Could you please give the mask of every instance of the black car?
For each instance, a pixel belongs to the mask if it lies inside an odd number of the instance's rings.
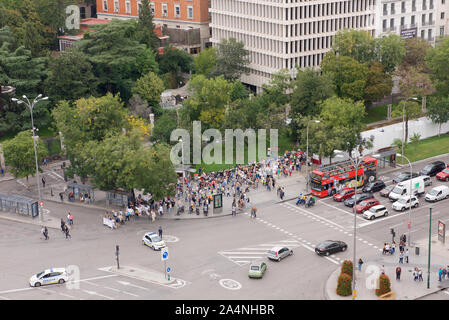
[[[396,184],[410,179],[418,177],[419,175],[418,173],[412,172],[411,176],[410,173],[411,172],[405,172],[401,173],[393,178],[393,183]]]
[[[370,198],[374,198],[373,194],[371,193],[362,193],[351,197],[351,198],[345,200],[344,203],[345,206],[352,207],[354,206],[355,198],[356,196],[356,204],[360,203],[362,201]]]
[[[420,175],[423,175],[434,176],[446,168],[446,164],[444,162],[440,161],[435,161],[430,164],[426,165],[420,172]]]
[[[346,243],[342,241],[332,240],[327,240],[325,241],[320,243],[315,247],[315,251],[318,255],[322,255],[329,256],[329,255],[337,252],[344,251],[348,248]]]
[[[379,180],[371,182],[369,184],[362,188],[362,191],[365,192],[376,192],[381,190],[385,188],[386,185],[385,184],[382,180]]]

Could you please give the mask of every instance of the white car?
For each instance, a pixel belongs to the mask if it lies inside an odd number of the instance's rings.
[[[149,232],[145,234],[142,239],[142,244],[148,246],[154,250],[160,250],[166,246],[165,242],[159,237],[159,235],[154,232]]]
[[[51,268],[43,271],[37,274],[32,276],[29,281],[30,286],[36,287],[40,287],[41,285],[58,284],[56,283],[61,284],[67,281],[68,281],[68,275],[65,268]]]
[[[440,186],[435,187],[426,194],[425,199],[426,201],[433,202],[449,198],[449,187],[444,185],[440,185]]]
[[[410,206],[410,196],[402,196],[404,197],[400,197],[397,201],[393,203],[392,208],[397,211],[403,211],[409,208]],[[419,202],[416,196],[411,196],[411,207],[414,208],[418,207],[419,206]]]
[[[381,205],[378,205],[371,207],[369,210],[365,211],[362,215],[365,219],[372,220],[379,217],[386,216],[384,217],[388,216],[388,212],[385,206]]]

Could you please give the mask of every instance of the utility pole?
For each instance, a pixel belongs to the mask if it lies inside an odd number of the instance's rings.
[[[119,263],[119,245],[116,245],[116,250],[115,255],[116,253],[117,268],[118,269],[120,268]]]
[[[429,231],[428,250],[428,261],[427,280],[427,287],[429,290],[430,286],[430,270],[431,252],[431,231],[432,213],[432,207],[430,207],[429,210]]]

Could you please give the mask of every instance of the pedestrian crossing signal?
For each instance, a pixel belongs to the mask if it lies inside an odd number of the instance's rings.
[[[43,202],[41,202],[39,203],[40,207],[43,207]]]

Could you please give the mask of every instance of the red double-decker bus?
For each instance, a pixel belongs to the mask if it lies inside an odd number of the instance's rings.
[[[355,180],[356,171],[354,166],[350,160],[329,165],[324,167],[319,170],[313,170],[310,174],[310,179],[311,193],[318,197],[325,197],[334,194],[341,188],[355,187],[356,183],[357,187],[361,187],[367,182],[373,181],[378,179],[378,166],[377,159],[368,156],[363,158],[357,171],[357,182]]]

